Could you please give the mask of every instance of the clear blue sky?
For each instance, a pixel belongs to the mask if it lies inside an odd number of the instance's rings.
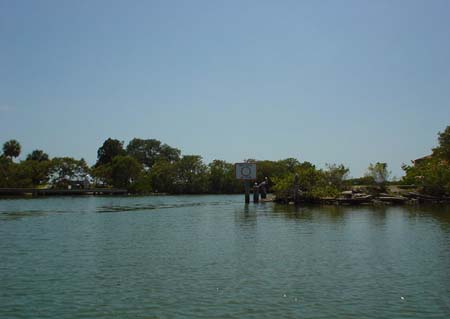
[[[291,157],[313,162],[320,167],[329,162],[342,163],[350,167],[352,176],[361,176],[370,162],[387,162],[394,175],[401,176],[401,163],[428,154],[437,141],[436,134],[450,124],[450,0],[346,1],[97,1],[44,1],[0,0],[0,144],[13,137],[21,142],[24,155],[37,148],[43,149],[53,156],[83,157],[91,164],[95,163],[97,149],[108,136],[127,142],[134,137],[155,138],[181,149],[184,154],[200,154],[207,163],[216,158],[233,162],[248,158],[276,160]]]

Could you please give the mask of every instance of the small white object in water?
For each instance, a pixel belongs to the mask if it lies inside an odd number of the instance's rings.
[[[286,298],[288,296],[285,294],[283,294],[283,297]]]
[[[402,301],[403,300],[406,299],[402,296],[400,297]]]

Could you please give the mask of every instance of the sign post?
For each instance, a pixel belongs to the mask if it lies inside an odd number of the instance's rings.
[[[235,166],[235,174],[237,179],[244,181],[245,195],[245,203],[249,203],[250,201],[250,186],[249,182],[255,180],[256,180],[256,163],[236,163]]]

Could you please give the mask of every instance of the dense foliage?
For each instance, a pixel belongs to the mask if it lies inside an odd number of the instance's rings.
[[[342,165],[328,164],[327,163],[326,170],[318,169],[312,164],[308,162],[296,164],[289,173],[279,178],[274,178],[275,184],[274,189],[276,196],[281,197],[288,198],[292,196],[293,188],[296,179],[299,186],[299,191],[305,199],[312,199],[322,197],[333,197],[339,194],[342,190],[346,189],[347,185],[345,182],[350,170]]]
[[[439,132],[438,137],[439,146],[437,148],[433,149],[433,151],[436,156],[437,157],[442,159],[443,160],[447,161],[447,165],[450,161],[450,126],[446,126],[448,127],[442,132]]]
[[[166,144],[163,144],[159,141],[155,139],[141,139],[135,138],[130,141],[126,149],[127,154],[133,157],[147,168],[151,168],[157,161],[161,160],[165,160],[169,162],[173,162],[179,160],[180,158],[181,151]]]
[[[123,142],[115,139],[108,138],[98,150],[97,155],[97,161],[96,166],[106,165],[112,163],[114,157],[123,155],[127,154],[123,148]]]
[[[79,181],[80,183],[84,181],[85,177],[89,173],[89,168],[87,164],[84,159],[78,160],[68,157],[57,157],[52,159],[49,165],[49,174],[48,176],[50,184],[58,188],[67,188],[72,182]]]
[[[11,187],[51,187],[56,188],[81,187],[108,187],[125,188],[134,193],[168,193],[172,194],[231,193],[239,193],[243,191],[243,183],[235,179],[234,164],[221,160],[215,160],[206,165],[199,155],[182,155],[180,150],[154,139],[145,139],[133,138],[125,148],[123,142],[109,137],[98,149],[96,164],[90,168],[85,161],[67,157],[50,158],[43,150],[35,150],[26,156],[26,160],[15,162],[14,158],[20,155],[21,147],[19,141],[13,140],[3,143],[3,153],[0,157],[0,188]],[[390,173],[385,163],[370,164],[364,177],[352,179],[348,179],[349,169],[342,165],[331,164],[320,170],[308,162],[301,162],[293,157],[277,161],[248,159],[245,161],[257,163],[257,181],[262,182],[267,176],[270,190],[281,196],[292,194],[294,182],[297,178],[300,193],[307,198],[312,198],[334,196],[354,185],[371,185],[384,187],[388,182]],[[418,186],[423,193],[442,196],[450,194],[450,126],[438,135],[439,146],[433,149],[432,155],[416,161],[410,166],[404,165],[405,176],[401,182]]]
[[[406,174],[403,180],[406,184],[410,184],[419,186],[422,192],[426,194],[439,196],[450,195],[450,166],[439,158],[437,157],[431,157],[415,165],[409,166],[402,166]]]
[[[33,152],[27,155],[26,159],[27,161],[31,160],[40,162],[49,160],[49,156],[42,150],[34,150]]]
[[[403,165],[403,169],[406,173],[403,179],[403,183],[417,185],[423,193],[438,196],[450,196],[450,125],[444,130],[446,131],[438,133],[438,138],[439,146],[433,149],[432,154],[421,159],[413,161],[413,165]]]
[[[143,139],[133,138],[125,148],[123,141],[109,138],[98,148],[96,164],[90,168],[83,159],[79,160],[68,157],[49,158],[48,154],[41,150],[35,150],[26,156],[26,160],[18,163],[13,162],[13,158],[20,149],[20,144],[16,141],[8,141],[3,148],[9,152],[3,154],[0,159],[0,187],[46,187],[61,188],[76,187],[80,188],[85,187],[85,182],[89,181],[89,187],[108,187],[125,188],[134,193],[151,193],[190,194],[213,193],[217,194],[228,193],[243,193],[243,183],[235,178],[234,164],[221,160],[214,160],[209,165],[205,164],[199,155],[182,155],[180,150],[154,139]],[[257,178],[260,183],[268,176],[269,187],[273,185],[284,176],[294,173],[298,167],[312,166],[312,164],[300,163],[297,159],[290,158],[278,161],[259,161],[248,159],[249,163],[254,161],[258,163]],[[334,175],[329,179],[337,179]]]

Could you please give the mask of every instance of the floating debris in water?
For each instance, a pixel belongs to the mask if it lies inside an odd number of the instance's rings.
[[[400,296],[401,300],[405,300],[405,299],[402,295],[401,298]]]

